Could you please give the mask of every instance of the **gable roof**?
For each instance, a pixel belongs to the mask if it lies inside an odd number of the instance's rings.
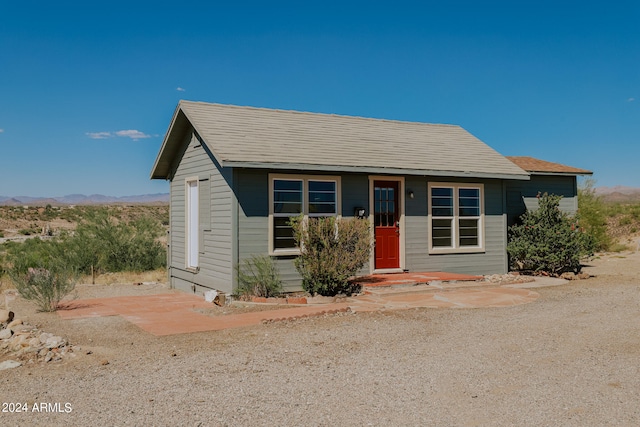
[[[526,156],[505,156],[511,161],[518,166],[528,172],[539,174],[554,174],[577,175],[590,175],[594,173],[588,170],[572,167],[557,163],[550,162]]]
[[[178,154],[186,133],[192,128],[221,166],[339,172],[343,171],[373,173],[517,179],[529,179],[529,174],[459,126],[396,121],[356,117],[184,101],[179,102],[152,171],[151,179],[168,179],[173,161]]]

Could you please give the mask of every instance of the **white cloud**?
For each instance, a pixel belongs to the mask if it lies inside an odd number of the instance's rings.
[[[185,92],[186,91],[185,89],[181,87],[177,87],[176,90],[181,92]]]
[[[4,131],[4,129],[0,128],[0,133],[3,133]]]
[[[119,137],[127,137],[133,139],[134,141],[139,139],[150,138],[151,136],[137,130],[121,130],[116,132],[115,131],[115,135]]]
[[[635,98],[633,97],[631,97],[626,101],[631,102],[635,101]]]
[[[92,139],[104,139],[111,138],[113,135],[109,132],[87,132],[86,135],[88,136]]]

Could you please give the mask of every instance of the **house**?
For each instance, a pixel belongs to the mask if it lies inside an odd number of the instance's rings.
[[[299,290],[301,280],[292,263],[298,252],[288,222],[291,217],[301,214],[307,217],[335,216],[346,218],[360,216],[370,219],[375,246],[363,273],[414,271],[446,271],[474,274],[503,273],[507,271],[507,217],[517,211],[506,199],[519,192],[528,198],[536,189],[531,183],[545,184],[539,191],[555,187],[560,180],[575,180],[576,171],[528,171],[500,154],[459,126],[408,122],[182,101],[176,109],[152,170],[151,178],[169,180],[171,197],[168,267],[172,287],[201,293],[210,287],[229,294],[236,286],[236,266],[253,255],[268,254],[275,260],[288,291]]]

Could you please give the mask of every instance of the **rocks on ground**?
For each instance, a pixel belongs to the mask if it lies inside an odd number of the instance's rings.
[[[508,284],[525,283],[532,282],[536,279],[530,276],[509,273],[507,274],[498,274],[488,275],[484,276],[484,281],[493,284],[502,286]]]
[[[62,337],[54,335],[50,333],[44,332],[33,326],[26,324],[25,325],[21,319],[13,319],[9,322],[4,322],[0,323],[0,357],[4,358],[8,356],[9,360],[6,360],[0,364],[0,370],[13,368],[19,366],[24,363],[33,363],[40,362],[44,363],[51,362],[60,361],[73,354],[73,346]]]

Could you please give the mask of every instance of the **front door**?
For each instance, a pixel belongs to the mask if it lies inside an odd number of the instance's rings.
[[[400,252],[399,203],[399,181],[374,181],[374,212],[375,246],[375,269],[391,269],[400,267]]]

